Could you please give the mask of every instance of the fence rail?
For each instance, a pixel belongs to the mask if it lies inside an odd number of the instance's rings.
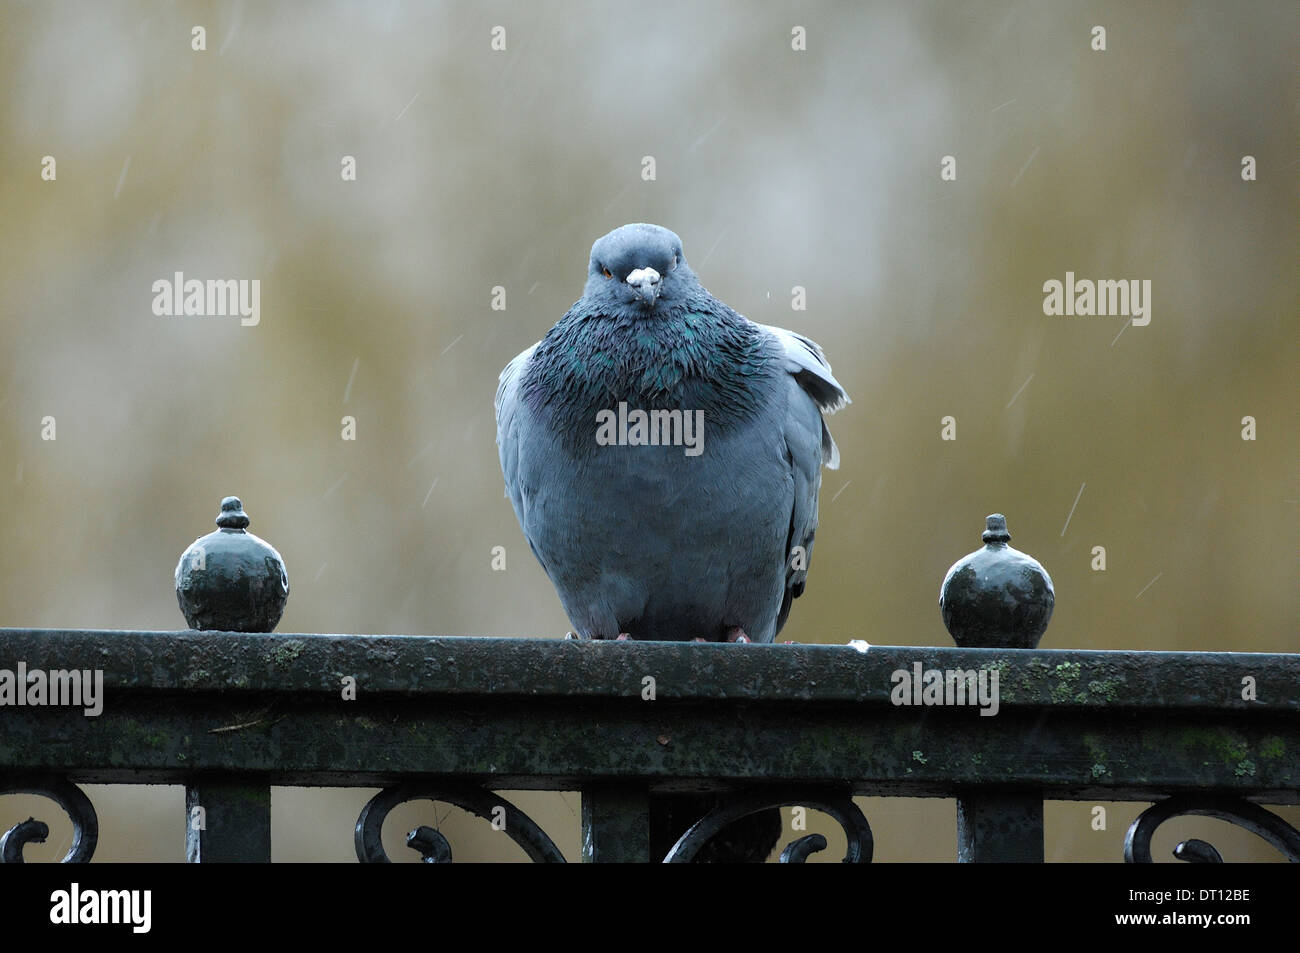
[[[88,716],[80,706],[5,697],[0,673],[0,793],[40,792],[65,805],[79,833],[72,860],[93,852],[94,812],[76,783],[179,783],[187,789],[187,810],[203,808],[203,829],[188,828],[190,860],[270,860],[270,786],[383,787],[359,817],[354,839],[360,860],[385,860],[376,831],[390,808],[403,800],[432,796],[498,820],[535,860],[562,859],[545,833],[492,790],[576,790],[582,792],[583,860],[686,860],[731,817],[787,803],[827,810],[847,830],[851,860],[871,859],[870,828],[851,796],[955,797],[958,801],[958,857],[963,860],[1043,860],[1043,799],[1157,801],[1129,830],[1128,858],[1148,860],[1151,830],[1169,815],[1210,813],[1257,832],[1292,860],[1300,860],[1300,833],[1259,804],[1300,805],[1300,655],[805,645],[766,645],[561,641],[505,638],[0,629],[0,671],[102,673],[102,712]],[[729,793],[721,807],[669,842],[655,827],[655,805],[684,791]],[[420,827],[409,842],[429,860],[450,856],[439,832]],[[0,854],[14,861],[40,828],[22,823],[5,835]],[[1180,850],[1185,859],[1214,859],[1213,847],[1195,841]],[[818,845],[806,837],[785,855],[796,861]]]

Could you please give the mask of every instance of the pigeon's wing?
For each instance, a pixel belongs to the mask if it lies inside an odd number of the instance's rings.
[[[795,332],[773,326],[758,325],[778,341],[784,354],[786,370],[792,374],[804,392],[810,396],[819,410],[834,413],[851,402],[845,390],[836,380],[820,346],[809,338]],[[821,427],[821,440],[824,464],[830,469],[838,469],[840,453],[823,420]]]
[[[500,461],[505,483],[505,495],[510,499],[520,525],[524,525],[524,505],[518,471],[520,440],[520,413],[521,407],[520,382],[525,368],[538,345],[534,344],[511,360],[500,374],[499,384],[494,403],[497,426],[497,439]]]
[[[823,464],[831,469],[838,468],[839,452],[822,417],[822,411],[833,412],[849,402],[848,395],[835,379],[820,347],[809,338],[781,328],[761,326],[778,341],[785,359],[785,368],[790,375],[786,407],[782,424],[793,485],[793,495],[788,536],[785,591],[776,626],[778,632],[786,623],[793,599],[803,594],[817,525],[817,504]]]

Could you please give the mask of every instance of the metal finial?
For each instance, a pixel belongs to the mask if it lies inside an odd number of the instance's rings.
[[[941,586],[939,604],[944,623],[956,643],[964,647],[1036,648],[1050,620],[1055,604],[1054,591],[1050,577],[1040,563],[1030,556],[1007,545],[1010,538],[1005,517],[1000,512],[986,516],[986,528],[982,535],[984,546],[955,563],[949,570]]]
[[[1002,514],[997,513],[986,516],[986,528],[981,537],[985,543],[996,542],[1005,543],[1012,539],[1007,527],[1006,518]]]
[[[273,547],[246,529],[251,524],[238,497],[231,496],[224,499],[216,523],[219,529],[197,540],[182,554],[175,571],[175,586],[178,603],[190,629],[270,633],[279,622],[287,601],[289,586],[283,559]]]
[[[215,521],[220,528],[231,530],[244,530],[250,525],[250,520],[243,510],[241,500],[237,497],[231,496],[223,499],[221,507],[221,511]]]

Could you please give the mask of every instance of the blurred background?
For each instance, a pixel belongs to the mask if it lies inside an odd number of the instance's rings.
[[[582,292],[591,242],[619,224],[646,220],[675,229],[705,286],[751,319],[796,329],[819,341],[854,403],[830,420],[844,463],[825,475],[810,583],[781,638],[831,643],[950,645],[936,603],[945,569],[977,546],[986,513],[1006,513],[1015,545],[1045,563],[1058,599],[1042,648],[1297,652],[1297,624],[1299,87],[1297,3],[673,3],[141,3],[6,3],[0,10],[0,501],[0,626],[180,629],[172,573],[181,551],[211,529],[223,495],[240,495],[256,532],[284,555],[293,591],[278,631],[559,637],[570,627],[503,494],[492,405],[499,369],[543,334]],[[88,788],[102,818],[98,860],[183,860],[181,788]],[[274,859],[351,861],[351,827],[370,790],[274,789]],[[952,800],[865,799],[881,860],[954,860],[956,811]],[[1044,316],[1044,281],[1077,277],[1151,280],[1151,324],[1125,327],[1126,318]],[[260,279],[260,319],[155,316],[153,282],[181,271],[188,278]],[[1107,831],[1092,831],[1091,803],[1048,803],[1047,859],[1119,860],[1124,829],[1144,804],[1111,804]],[[1162,827],[1158,858],[1183,836],[1204,836],[1232,859],[1281,859],[1253,836],[1214,820],[1186,819]],[[577,860],[579,796],[529,792],[515,798]],[[503,838],[439,804],[457,859],[525,859]],[[31,859],[62,856],[70,830],[46,801],[0,797],[0,828],[37,812],[55,831]],[[431,818],[429,804],[396,811],[385,828],[396,859],[402,832]],[[942,157],[955,157],[956,180],[940,180]],[[955,417],[957,440],[941,440],[943,417]],[[1243,416],[1256,418],[1257,440],[1242,440]],[[343,416],[355,417],[356,440],[341,440]],[[492,571],[494,546],[506,548],[507,570]],[[806,288],[806,310],[792,310],[792,287]],[[1257,181],[1242,181],[1245,155],[1256,159]]]

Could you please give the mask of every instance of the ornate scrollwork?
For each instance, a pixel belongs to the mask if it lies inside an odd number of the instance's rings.
[[[534,821],[508,801],[483,788],[453,782],[423,783],[413,782],[386,788],[370,800],[362,810],[355,827],[354,842],[358,860],[364,863],[386,863],[391,862],[382,844],[382,826],[389,812],[399,804],[413,800],[434,800],[452,804],[487,820],[501,823],[503,829],[527,854],[534,862],[565,863],[565,858],[547,835]],[[408,847],[420,851],[424,863],[446,863],[452,860],[451,846],[441,833],[432,828],[422,825],[409,833],[406,840]]]
[[[844,863],[870,863],[873,854],[874,842],[867,819],[847,794],[839,790],[776,790],[744,793],[728,797],[727,801],[691,826],[668,852],[664,863],[690,863],[710,839],[736,820],[772,808],[803,806],[828,814],[844,829],[848,842]],[[826,849],[827,841],[821,834],[812,834],[797,839],[786,846],[779,857],[781,863],[803,863],[810,854]]]
[[[1128,863],[1152,863],[1151,842],[1155,830],[1159,825],[1176,816],[1197,815],[1219,818],[1246,829],[1266,840],[1280,851],[1292,862],[1300,863],[1300,832],[1276,815],[1257,805],[1239,798],[1190,795],[1181,795],[1159,802],[1142,812],[1129,828],[1124,842],[1124,860]],[[1222,857],[1212,845],[1197,839],[1191,839],[1177,845],[1173,852],[1176,858],[1191,863],[1222,863]]]
[[[95,850],[98,838],[98,821],[94,807],[83,791],[63,777],[48,775],[22,775],[0,780],[0,794],[33,794],[54,800],[68,816],[74,827],[72,844],[61,863],[83,863],[89,861]],[[49,834],[48,824],[29,818],[6,831],[0,838],[0,863],[24,863],[23,847],[31,842],[43,843]]]

